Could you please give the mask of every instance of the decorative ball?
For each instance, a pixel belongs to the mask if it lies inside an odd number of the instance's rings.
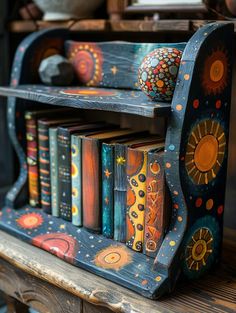
[[[182,55],[182,51],[174,48],[158,48],[148,54],[143,60],[139,68],[138,74],[138,78],[140,86],[142,91],[153,100],[158,101],[170,101],[173,95],[175,87],[177,75]]]
[[[60,55],[53,55],[49,57],[42,60],[39,67],[39,75],[41,80],[44,84],[58,86],[64,86],[71,85],[74,77],[74,70],[72,65],[67,59]]]

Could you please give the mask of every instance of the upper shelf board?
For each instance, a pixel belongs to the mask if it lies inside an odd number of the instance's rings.
[[[48,104],[64,106],[85,109],[100,110],[117,112],[133,114],[152,118],[158,116],[167,116],[171,110],[171,104],[169,103],[151,101],[142,91],[138,91],[115,89],[80,87],[51,87],[40,85],[21,85],[14,87],[0,87],[0,96],[10,96]]]

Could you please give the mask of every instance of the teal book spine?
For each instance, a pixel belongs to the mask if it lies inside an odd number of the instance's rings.
[[[79,137],[81,136],[73,135],[71,137],[71,166],[72,184],[71,188],[72,188],[72,224],[76,225],[77,226],[82,226],[82,191],[81,182],[82,178],[81,171],[81,151],[82,139]]]
[[[51,199],[52,215],[58,217],[59,217],[59,205],[58,184],[58,155],[57,134],[57,128],[50,128],[49,131],[49,137],[50,157],[50,167],[51,187]]]
[[[114,178],[114,238],[116,241],[125,242],[126,240],[126,206],[127,186],[126,188],[127,182],[126,169],[127,149],[127,145],[117,144],[115,145],[114,160],[114,173],[115,171]]]
[[[102,233],[105,237],[109,238],[113,238],[114,232],[114,210],[113,206],[114,204],[113,198],[114,182],[114,146],[104,143],[102,145],[102,150],[101,154],[102,160]]]

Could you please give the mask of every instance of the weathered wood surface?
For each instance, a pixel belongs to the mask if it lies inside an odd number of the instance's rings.
[[[74,267],[39,249],[29,245],[1,231],[0,251],[1,265],[7,263],[3,259],[15,267],[13,273],[22,271],[34,276],[36,278],[30,278],[34,283],[40,279],[46,282],[39,286],[51,286],[57,286],[67,295],[71,292],[71,296],[75,295],[86,301],[90,302],[91,304],[83,303],[84,313],[97,312],[110,313],[100,306],[105,306],[116,312],[155,313],[180,313],[184,312],[193,313],[234,313],[236,306],[236,231],[225,230],[222,263],[213,271],[199,281],[187,282],[183,282],[179,283],[175,292],[157,301],[148,300],[130,291],[80,269]],[[9,274],[4,274],[10,286],[16,290],[21,286],[11,280]],[[100,305],[93,309],[93,304]],[[52,287],[53,291],[59,288]]]
[[[33,308],[40,312],[47,313],[63,313],[82,312],[82,303],[79,297],[77,297],[74,295],[33,276],[25,273],[18,268],[14,266],[2,259],[0,261],[0,288],[4,293]],[[23,313],[24,312],[22,308],[19,308],[19,312]]]
[[[101,110],[134,114],[148,117],[165,116],[170,113],[170,103],[158,102],[152,101],[141,91],[135,91],[100,88],[76,87],[71,88],[61,87],[54,87],[52,88],[41,85],[20,85],[16,87],[0,87],[0,95],[6,96],[10,96],[48,104],[72,107],[84,109]],[[70,91],[70,94],[65,94]]]
[[[38,21],[36,25],[32,20],[22,21],[15,21],[11,22],[8,26],[9,31],[18,33],[25,32],[30,32],[42,29],[60,27],[65,28],[69,28],[73,31],[91,31],[102,32],[106,31],[119,32],[186,32],[192,32],[205,25],[210,22],[213,22],[213,20],[190,20],[186,19],[176,20],[165,20],[165,19],[156,21],[152,20],[140,20],[136,19],[132,20],[110,20],[101,19],[97,20],[90,20],[58,22]],[[233,20],[229,22],[234,23],[234,28],[236,31],[236,21]],[[222,23],[228,23],[228,21],[216,21]]]

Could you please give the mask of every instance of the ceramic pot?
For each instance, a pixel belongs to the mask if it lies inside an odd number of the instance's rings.
[[[91,16],[94,11],[101,5],[104,0],[34,0],[35,3],[44,13],[43,19],[49,21],[75,19],[87,18]]]
[[[236,0],[225,0],[226,5],[229,11],[232,15],[236,16]]]

